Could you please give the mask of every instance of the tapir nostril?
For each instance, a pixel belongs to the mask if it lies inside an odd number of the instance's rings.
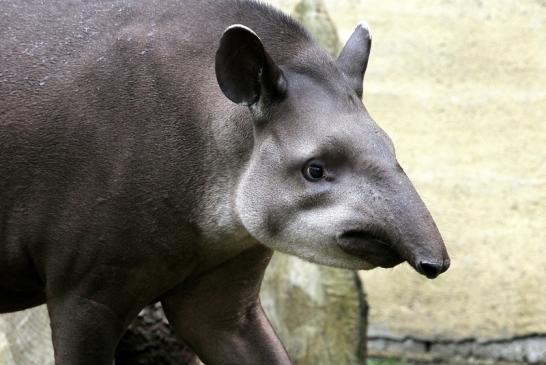
[[[424,261],[419,262],[419,271],[421,271],[427,278],[431,279],[435,278],[440,274],[446,270],[448,265],[444,265],[443,263],[436,263]]]

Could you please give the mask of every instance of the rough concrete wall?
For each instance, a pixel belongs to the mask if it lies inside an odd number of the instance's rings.
[[[343,2],[328,0],[326,4],[338,27],[341,38],[346,39],[357,22],[364,19],[371,23],[374,41],[364,89],[364,96],[369,111],[394,139],[398,157],[432,212],[444,237],[452,258],[451,270],[435,281],[429,281],[417,275],[406,265],[390,270],[376,270],[362,274],[370,303],[370,349],[388,344],[401,349],[404,339],[421,339],[415,346],[450,354],[446,347],[456,344],[463,354],[534,362],[546,360],[546,322],[546,103],[546,2],[542,0],[443,0],[374,0]]]
[[[355,272],[317,266],[287,255],[275,254],[264,281],[261,296],[262,304],[275,329],[296,365],[316,365],[323,364],[356,365],[364,363],[366,341],[366,314],[367,308],[362,292],[357,289],[361,282]]]
[[[53,365],[53,349],[51,341],[51,333],[49,327],[49,318],[45,306],[41,306],[30,310],[7,314],[0,315],[0,365],[24,365],[28,364]]]
[[[546,333],[546,174],[546,3],[537,1],[406,1],[402,2],[367,1],[367,17],[374,26],[375,50],[367,77],[366,94],[368,106],[374,116],[394,138],[399,158],[433,213],[452,256],[452,270],[436,281],[428,281],[414,274],[407,266],[388,271],[380,270],[363,274],[371,297],[375,333],[408,333],[409,328],[414,336],[449,338],[502,338],[533,333]]]
[[[331,54],[336,55],[339,53],[341,46],[336,27],[327,10],[323,0],[299,0],[292,11],[292,16],[299,20],[306,28]]]

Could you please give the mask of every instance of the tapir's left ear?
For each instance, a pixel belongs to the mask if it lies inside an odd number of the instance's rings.
[[[363,89],[363,79],[367,67],[371,44],[371,35],[368,23],[362,22],[357,27],[342,50],[337,60],[338,66],[343,72],[349,80],[351,86],[360,98],[362,97]]]
[[[273,98],[284,95],[286,83],[282,72],[265,50],[263,45],[256,33],[244,25],[236,24],[227,28],[222,36],[216,55],[215,70],[218,83],[225,96],[236,103],[250,106],[260,101],[269,101]]]

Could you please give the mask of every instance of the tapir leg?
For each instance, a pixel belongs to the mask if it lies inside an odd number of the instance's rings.
[[[48,302],[48,309],[51,321],[52,334],[56,365],[112,365],[116,346],[126,327],[127,321],[116,315],[109,307],[94,300],[75,295],[71,295],[64,298],[56,298]]]
[[[259,302],[259,290],[264,272],[273,252],[261,245],[249,249],[222,265],[196,278],[193,284],[178,288],[161,299],[167,317],[179,336],[184,339],[207,365],[243,365],[248,364],[289,365],[291,361],[265,315]]]

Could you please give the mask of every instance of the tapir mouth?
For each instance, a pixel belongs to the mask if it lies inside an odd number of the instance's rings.
[[[341,249],[347,253],[360,258],[373,265],[388,268],[393,267],[405,261],[396,251],[392,239],[385,234],[378,232],[374,232],[367,230],[361,230],[357,229],[345,231],[337,237],[337,242]]]

